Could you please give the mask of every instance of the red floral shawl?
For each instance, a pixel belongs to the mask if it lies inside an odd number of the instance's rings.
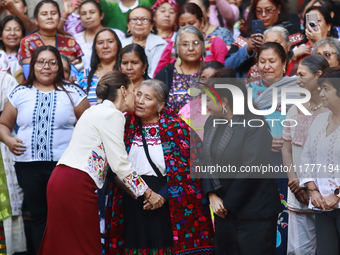
[[[166,167],[170,210],[174,240],[174,249],[176,254],[214,254],[213,230],[210,212],[207,201],[203,193],[200,180],[191,177],[189,165],[193,162],[198,162],[196,155],[202,146],[201,142],[197,134],[191,133],[188,125],[174,112],[167,106],[160,118],[160,134]],[[125,254],[125,250],[123,236],[123,219],[122,196],[116,187],[113,191],[111,186],[111,192],[109,196],[106,221],[106,250],[105,254]],[[140,132],[135,114],[131,114],[126,116],[125,135],[125,141],[127,153],[130,149],[134,138],[135,133]],[[195,148],[190,149],[190,139],[193,145],[195,142]],[[144,254],[142,250],[140,254]]]

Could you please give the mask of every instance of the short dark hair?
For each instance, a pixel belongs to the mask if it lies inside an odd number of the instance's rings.
[[[249,11],[248,17],[245,24],[244,28],[241,30],[241,34],[247,37],[251,36],[252,30],[252,21],[257,19],[256,15],[256,11],[257,5],[260,0],[253,0]],[[288,21],[290,17],[289,10],[288,6],[286,2],[282,0],[269,0],[277,7],[281,7],[280,9],[280,13],[277,22],[273,25],[278,25],[284,21]]]
[[[0,22],[0,35],[1,37],[5,26],[9,21],[14,20],[20,25],[22,32],[22,38],[24,38],[26,34],[26,31],[24,26],[21,20],[15,16],[11,15],[7,16]],[[0,43],[0,47],[2,47],[6,52],[6,47],[1,39]],[[20,46],[20,43],[19,45],[17,50],[19,50]]]
[[[43,0],[39,2],[36,6],[34,10],[34,18],[37,19],[38,17],[39,12],[41,8],[44,4],[50,4],[54,5],[57,9],[59,15],[60,17],[60,10],[59,6],[57,2],[53,0]]]
[[[121,69],[121,64],[123,55],[127,53],[131,53],[131,52],[138,56],[141,61],[143,64],[143,66],[146,66],[145,74],[143,76],[145,80],[147,77],[148,61],[145,52],[144,48],[142,47],[138,44],[133,43],[124,47],[119,54],[117,62],[118,62],[118,67],[120,71]]]
[[[113,34],[118,46],[116,58],[116,62],[114,66],[113,70],[118,70],[117,56],[120,51],[121,51],[122,47],[121,42],[118,37],[116,33],[110,28],[102,28],[102,29],[98,31],[95,37],[93,42],[92,49],[91,63],[90,65],[91,69],[88,76],[86,93],[88,93],[90,89],[93,76],[100,62],[96,49],[96,44],[98,35],[101,33],[105,31],[109,31],[110,32]]]
[[[333,19],[330,14],[328,10],[325,7],[321,6],[310,6],[312,7],[308,8],[305,14],[304,20],[304,24],[305,30],[307,29],[306,18],[306,14],[313,10],[315,10],[319,11],[325,20],[325,21],[327,25],[331,24],[330,37],[339,38],[338,32],[336,28],[335,28],[333,23]]]
[[[285,51],[283,47],[279,43],[275,42],[266,42],[268,43],[264,43],[259,50],[258,54],[259,58],[261,54],[264,50],[272,49],[277,53],[280,58],[282,63],[285,63],[283,62],[287,61],[287,56]]]
[[[323,56],[316,54],[317,55],[312,55],[308,56],[301,60],[300,64],[307,67],[312,74],[315,75],[316,75],[319,70],[323,72],[326,69],[330,67],[328,62]]]
[[[340,67],[338,66],[336,67],[331,67],[324,70],[318,81],[319,86],[321,86],[326,81],[332,84],[332,86],[336,89],[336,93],[339,98],[340,96]]]

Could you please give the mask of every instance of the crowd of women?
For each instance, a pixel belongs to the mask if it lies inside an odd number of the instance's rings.
[[[104,0],[63,0],[63,13],[55,0],[42,0],[35,7],[32,19],[27,16],[26,0],[1,0],[0,10],[4,17],[0,22],[0,130],[1,152],[4,168],[0,168],[0,234],[6,243],[0,243],[0,254],[54,255],[69,254],[212,254],[231,255],[340,254],[340,179],[338,175],[340,160],[340,82],[339,2],[328,0],[306,0],[298,14],[290,13],[288,4],[282,0],[218,0],[214,2],[207,0],[122,0],[115,2]],[[246,166],[284,166],[297,171],[258,177],[255,173],[236,172],[228,174],[197,175],[194,169],[217,165],[234,167],[239,170]],[[244,113],[240,115],[232,92],[215,84],[231,84],[254,102],[244,101]],[[299,105],[287,104],[280,99],[289,90],[289,98],[305,102]],[[234,125],[230,123],[249,123],[254,119],[265,124],[260,126]],[[254,21],[262,21],[264,31],[253,31]],[[302,166],[321,166],[319,171],[304,170]],[[207,115],[202,112],[202,99],[206,99]],[[6,189],[1,189],[3,180],[8,183]],[[277,105],[273,105],[273,95],[277,95]],[[222,119],[227,125],[214,125]],[[263,111],[271,113],[264,116],[257,114]],[[309,17],[317,17],[313,24]]]

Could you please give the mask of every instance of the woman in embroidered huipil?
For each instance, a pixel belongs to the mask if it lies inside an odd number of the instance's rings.
[[[131,81],[128,76],[117,71],[111,71],[103,76],[96,89],[97,95],[103,102],[85,111],[78,121],[67,149],[60,159],[52,174],[47,188],[48,216],[46,229],[39,254],[43,255],[78,254],[101,254],[101,242],[98,211],[98,198],[95,190],[103,188],[109,166],[115,172],[117,176],[123,183],[119,181],[131,194],[135,198],[144,195],[146,200],[152,205],[157,204],[158,199],[139,175],[133,170],[132,165],[128,162],[123,139],[125,118],[122,112],[130,112],[134,111],[135,92]]]
[[[321,114],[316,117],[309,130],[307,139],[301,156],[301,160],[299,168],[300,174],[300,185],[307,186],[310,195],[309,208],[315,210],[315,226],[316,230],[317,254],[339,254],[339,239],[338,235],[340,228],[338,223],[340,218],[340,211],[339,209],[340,203],[339,193],[340,179],[339,171],[340,163],[340,88],[339,84],[340,74],[340,67],[332,67],[323,71],[318,83],[321,87],[320,95],[324,107],[328,108],[330,111]],[[314,171],[311,164],[315,164]]]
[[[282,137],[284,141],[282,152],[283,162],[286,167],[300,166],[300,158],[304,144],[307,138],[309,128],[316,116],[329,110],[323,106],[318,87],[317,80],[325,69],[329,67],[327,60],[323,57],[318,55],[313,55],[305,58],[299,64],[297,73],[298,77],[297,82],[299,86],[310,91],[311,95],[310,101],[303,104],[309,111],[312,115],[304,115],[295,105],[291,107],[286,116],[286,124],[284,128]],[[289,182],[288,184],[289,188],[288,190],[287,205],[289,212],[288,245],[287,249],[288,255],[299,251],[302,254],[315,254],[316,249],[315,226],[315,217],[313,212],[308,207],[309,196],[305,188],[299,186],[299,171],[288,173]]]
[[[188,89],[195,84],[195,79],[199,77],[199,72],[203,64],[203,60],[206,55],[206,51],[204,47],[204,39],[200,30],[193,26],[189,26],[182,28],[178,31],[176,39],[176,53],[178,56],[177,61],[166,66],[155,76],[155,78],[164,82],[167,86],[169,90],[169,99],[170,107],[177,113],[189,102],[191,97],[188,93]]]
[[[63,70],[61,58],[57,49],[51,46],[42,46],[33,53],[30,69],[30,73],[26,84],[17,86],[10,94],[0,119],[0,137],[14,155],[15,167],[19,184],[24,192],[25,200],[32,219],[32,235],[35,253],[37,254],[46,224],[47,212],[46,189],[49,178],[57,162],[67,147],[72,135],[74,125],[83,112],[89,105],[86,95],[78,86],[70,84],[63,80]],[[14,128],[16,123],[18,126],[17,138],[10,137],[10,133]]]
[[[99,30],[94,39],[92,47],[91,68],[82,70],[78,76],[78,82],[79,86],[81,86],[88,96],[89,101],[91,106],[98,104],[98,99],[96,93],[96,88],[99,81],[102,76],[109,72],[113,70],[118,70],[118,61],[117,63],[118,54],[122,48],[121,43],[116,33],[112,29],[108,28],[104,28]]]
[[[161,254],[214,254],[212,222],[206,200],[202,192],[200,179],[193,179],[190,174],[195,154],[189,152],[195,140],[199,148],[202,144],[197,141],[197,135],[192,133],[187,125],[171,108],[167,106],[168,90],[165,84],[157,80],[148,80],[143,82],[137,93],[136,100],[136,110],[134,114],[127,115],[125,129],[125,145],[129,154],[128,158],[135,170],[139,173],[159,199],[157,205],[152,205],[143,199],[135,200],[117,188],[114,189],[109,197],[106,226],[106,254],[144,254],[148,255]]]
[[[59,52],[62,53],[71,59],[72,64],[80,63],[83,53],[79,45],[74,38],[68,35],[60,34],[57,33],[57,28],[60,18],[60,12],[58,3],[52,0],[41,0],[36,6],[34,12],[34,17],[38,25],[38,31],[30,35],[25,37],[21,42],[20,48],[20,52],[22,63],[23,69],[26,79],[29,73],[29,64],[32,57],[33,52],[39,47],[45,45],[50,45],[58,49]],[[72,69],[73,73],[77,73],[76,68]]]

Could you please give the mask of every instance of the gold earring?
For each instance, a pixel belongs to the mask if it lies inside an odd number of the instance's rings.
[[[181,66],[182,62],[180,57],[178,57],[176,61],[176,64],[179,66]]]
[[[320,91],[321,89],[321,87],[319,87],[316,89]]]

